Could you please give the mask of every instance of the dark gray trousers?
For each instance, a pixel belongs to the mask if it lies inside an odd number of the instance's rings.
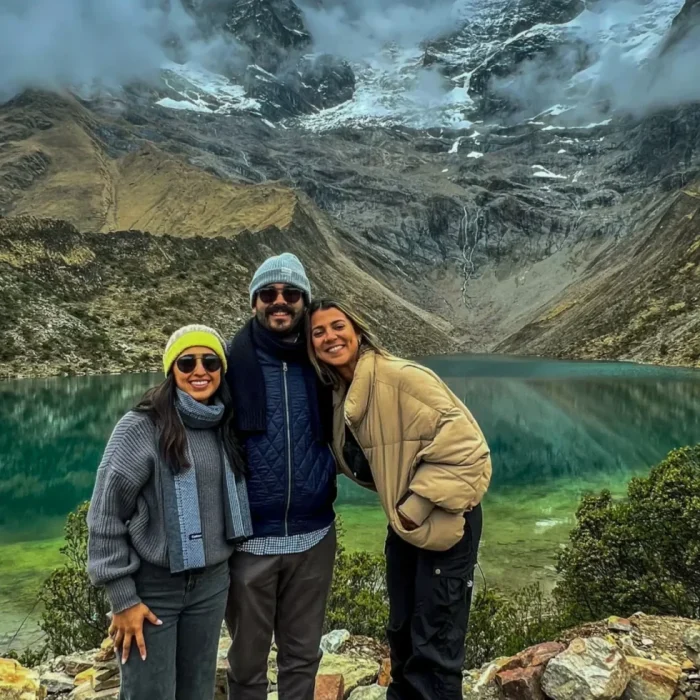
[[[160,627],[144,621],[144,636],[147,652],[146,662],[142,661],[134,642],[126,664],[121,667],[121,681],[120,700],[213,700],[214,694],[218,647],[229,587],[229,562],[203,569],[172,575],[169,570],[143,562],[135,577],[137,590],[142,600],[163,623]]]
[[[268,688],[267,669],[273,633],[278,650],[278,691],[280,700],[313,700],[316,676],[321,657],[320,644],[327,600],[331,585],[336,549],[336,534],[334,526],[326,537],[309,551],[297,554],[260,556],[237,551],[231,559],[231,583],[226,620],[232,639],[229,655],[229,700],[266,700]]]

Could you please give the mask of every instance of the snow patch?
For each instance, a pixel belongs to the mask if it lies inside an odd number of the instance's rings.
[[[476,151],[472,151],[466,156],[469,158],[479,159],[483,157],[484,157],[484,153]]]
[[[557,174],[547,169],[543,166],[539,165],[533,165],[532,169],[536,171],[533,173],[533,177],[545,179],[551,179],[564,180],[568,179],[567,176]]]
[[[195,64],[179,64],[168,61],[161,67],[161,79],[170,92],[179,97],[164,97],[156,103],[167,108],[221,114],[245,111],[259,112],[261,106],[259,101],[246,96],[244,87],[233,82],[224,76],[207,70]]]

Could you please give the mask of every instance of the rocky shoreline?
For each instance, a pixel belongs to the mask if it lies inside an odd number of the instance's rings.
[[[480,668],[464,671],[463,694],[467,700],[700,700],[700,622],[681,618],[650,616],[638,613],[628,619],[614,617],[571,630],[556,640],[531,647],[513,656],[496,659]],[[56,657],[36,668],[28,669],[13,660],[0,658],[0,700],[116,700],[119,692],[119,671],[108,639],[100,649]],[[324,635],[321,646],[323,651],[315,700],[384,700],[392,671],[386,646],[369,638],[352,636],[344,629]],[[225,700],[227,635],[223,629],[220,643],[215,700]],[[273,645],[268,662],[269,700],[277,700],[277,677],[276,650]]]

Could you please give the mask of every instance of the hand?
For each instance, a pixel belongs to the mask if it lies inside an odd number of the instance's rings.
[[[144,619],[155,625],[162,625],[162,621],[143,603],[139,603],[119,613],[114,614],[109,629],[109,636],[113,640],[115,651],[118,655],[121,650],[121,663],[125,664],[128,659],[132,643],[135,640],[141,655],[142,660],[146,660],[147,653],[143,633]]]
[[[399,514],[399,519],[402,526],[406,531],[411,531],[415,530],[419,527],[416,523],[409,519],[405,516],[399,511],[398,516]]]

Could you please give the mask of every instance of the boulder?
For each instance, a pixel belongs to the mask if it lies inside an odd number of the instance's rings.
[[[672,700],[682,673],[681,665],[664,663],[636,657],[626,659],[631,667],[633,675],[623,696],[624,700]]]
[[[319,675],[341,675],[344,679],[345,690],[346,696],[360,686],[370,685],[378,678],[379,666],[376,661],[370,659],[356,658],[333,654],[324,654],[319,669]]]
[[[547,695],[554,700],[614,700],[621,697],[632,675],[630,664],[619,649],[608,641],[597,637],[574,639],[567,649],[549,662],[542,678],[542,688]]]
[[[367,686],[359,687],[352,692],[349,697],[349,700],[385,700],[387,696],[387,688],[377,685]]]
[[[683,642],[688,659],[694,664],[696,668],[700,668],[700,626],[695,625],[686,629],[683,635]]]
[[[318,675],[316,679],[315,691],[314,696],[314,700],[343,700],[345,693],[343,675]]]
[[[548,642],[531,647],[499,664],[494,677],[503,697],[509,700],[545,700],[541,688],[541,680],[546,666],[549,661],[565,650],[565,645],[554,642]]]
[[[531,666],[523,668],[517,668],[510,670],[499,672],[496,677],[496,681],[505,700],[546,700],[541,688],[541,679],[544,672],[544,666]]]
[[[351,635],[348,630],[335,630],[322,637],[320,647],[323,652],[335,654],[341,651],[344,644],[349,640]]]
[[[41,686],[38,675],[35,671],[25,668],[15,660],[0,658],[0,700],[43,700],[46,696],[46,688]]]

